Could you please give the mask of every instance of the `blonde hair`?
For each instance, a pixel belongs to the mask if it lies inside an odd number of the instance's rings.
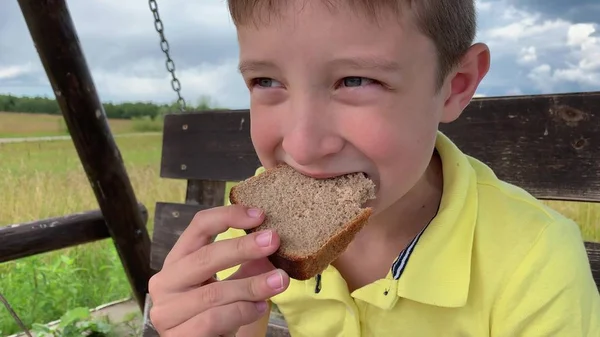
[[[438,67],[436,85],[438,90],[441,86],[447,75],[459,64],[462,57],[472,44],[476,33],[476,19],[475,0],[320,0],[331,8],[341,3],[349,5],[360,13],[374,19],[384,10],[392,10],[399,15],[403,6],[408,6],[414,14],[415,21],[418,28],[423,34],[432,40],[437,50]],[[287,1],[283,0],[228,0],[229,10],[234,24],[238,26],[250,23],[259,24],[280,13]]]

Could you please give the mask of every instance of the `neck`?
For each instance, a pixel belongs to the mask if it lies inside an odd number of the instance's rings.
[[[417,184],[403,197],[385,211],[371,218],[368,231],[364,231],[364,236],[368,237],[367,242],[374,239],[375,237],[385,241],[373,241],[376,242],[395,241],[394,242],[411,240],[415,236],[431,221],[438,211],[443,189],[443,180],[441,159],[435,151],[426,171]]]

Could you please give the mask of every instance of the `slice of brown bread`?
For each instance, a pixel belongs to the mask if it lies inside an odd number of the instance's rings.
[[[265,211],[265,221],[259,226],[245,232],[249,233],[266,229],[274,229],[281,238],[280,248],[268,258],[276,267],[283,269],[293,278],[299,280],[306,280],[320,273],[344,251],[356,235],[366,224],[372,212],[371,208],[362,206],[370,199],[375,199],[375,184],[362,173],[356,173],[325,179],[315,179],[299,173],[288,165],[280,165],[239,183],[231,189],[230,200],[232,204],[240,204],[251,207],[258,207]]]

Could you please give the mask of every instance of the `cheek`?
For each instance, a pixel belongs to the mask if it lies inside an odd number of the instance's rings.
[[[250,114],[251,118],[250,133],[254,148],[263,166],[268,167],[272,166],[275,161],[274,155],[274,151],[281,140],[280,133],[280,127],[274,111],[271,113],[268,109],[260,108],[253,108],[251,105]]]
[[[435,121],[427,117],[426,113],[421,114],[410,112],[404,112],[399,110],[393,111],[374,111],[370,113],[362,114],[361,118],[353,118],[351,123],[348,123],[345,132],[351,142],[381,170],[391,166],[395,169],[405,170],[418,165],[429,156],[428,151],[434,146],[437,129]]]

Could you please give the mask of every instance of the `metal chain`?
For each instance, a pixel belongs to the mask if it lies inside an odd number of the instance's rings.
[[[166,69],[170,72],[172,77],[171,84],[172,88],[176,93],[178,97],[177,102],[181,111],[184,112],[186,108],[186,103],[181,94],[181,86],[180,82],[175,74],[175,63],[171,58],[169,52],[169,45],[164,35],[164,27],[159,15],[158,10],[158,6],[156,0],[149,0],[149,6],[154,16],[155,21],[154,23],[156,31],[158,32],[161,40],[160,45],[162,50],[166,56]]]
[[[19,327],[28,337],[32,337],[32,333],[28,330],[26,326],[20,318],[16,313],[12,307],[8,302],[1,292],[0,293],[0,302],[2,302]]]

